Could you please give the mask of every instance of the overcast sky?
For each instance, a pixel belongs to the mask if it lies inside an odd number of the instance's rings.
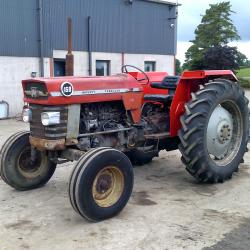
[[[194,31],[201,21],[201,16],[209,6],[209,4],[223,2],[220,0],[177,0],[181,5],[178,9],[179,14],[178,17],[178,37],[177,54],[177,58],[183,62],[185,58],[185,53],[191,44],[187,41],[194,39]],[[232,15],[232,19],[241,37],[241,41],[232,43],[233,46],[237,46],[239,50],[243,53],[250,59],[250,5],[248,0],[231,0],[232,8],[236,13]]]

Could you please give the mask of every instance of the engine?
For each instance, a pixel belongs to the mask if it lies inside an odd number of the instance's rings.
[[[125,110],[122,102],[107,102],[105,103],[99,103],[83,104],[81,108],[80,129],[81,138],[79,139],[78,148],[82,150],[87,150],[91,148],[108,146],[106,147],[114,147],[122,151],[126,151],[131,145],[136,146],[145,144],[144,134],[150,134],[164,132],[168,131],[169,128],[168,123],[168,117],[169,109],[156,104],[145,104],[142,111],[142,119],[140,124],[132,124],[130,119]],[[155,139],[148,142],[151,145],[156,143]]]
[[[91,148],[103,146],[114,147],[121,149],[123,149],[126,142],[126,136],[124,132],[129,126],[127,115],[122,102],[108,102],[104,103],[96,103],[84,104],[81,106],[80,127],[80,134],[84,135],[79,141],[78,146],[81,150],[85,150]],[[120,131],[115,133],[108,133],[112,131]],[[85,133],[87,137],[84,137]]]
[[[123,128],[126,124],[126,113],[124,108],[121,102],[108,102],[106,103],[96,103],[86,104],[82,105],[81,109],[80,128],[80,132],[81,134],[88,133],[95,133],[93,132],[112,130]]]
[[[169,131],[169,107],[165,106],[161,104],[151,103],[145,103],[142,109],[142,122],[144,122],[144,133],[147,134],[159,133]]]

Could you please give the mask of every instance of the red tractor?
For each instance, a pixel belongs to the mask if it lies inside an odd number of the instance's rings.
[[[1,151],[1,178],[12,187],[18,190],[30,190],[46,184],[52,176],[58,164],[68,161],[77,161],[69,182],[69,195],[71,203],[76,212],[89,220],[97,221],[112,217],[121,211],[129,200],[133,186],[133,171],[132,164],[145,164],[157,156],[160,150],[175,150],[179,148],[182,154],[182,160],[188,172],[200,182],[212,183],[223,182],[232,177],[242,160],[247,148],[248,134],[248,101],[239,85],[235,76],[231,71],[185,71],[181,77],[169,76],[163,72],[128,72],[128,66],[124,66],[122,74],[106,77],[75,77],[41,78],[22,81],[24,100],[27,104],[23,111],[23,120],[30,123],[30,131],[17,133],[11,136],[4,144]]]

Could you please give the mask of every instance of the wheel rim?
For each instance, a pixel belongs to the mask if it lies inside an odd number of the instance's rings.
[[[33,178],[37,177],[41,174],[42,170],[42,156],[40,152],[38,150],[37,153],[36,158],[34,162],[31,161],[31,148],[29,147],[27,147],[23,149],[18,158],[17,163],[18,169],[23,176],[27,178]]]
[[[239,150],[242,141],[243,135],[243,122],[241,113],[238,107],[235,102],[229,101],[225,101],[216,107],[212,113],[209,119],[206,138],[207,140],[207,149],[210,157],[217,165],[222,166],[227,165],[233,161]]]
[[[103,207],[109,207],[115,204],[120,198],[123,192],[124,188],[124,177],[122,173],[117,167],[113,166],[108,166],[101,170],[97,175],[94,180],[92,188],[92,194],[95,201],[98,206]]]

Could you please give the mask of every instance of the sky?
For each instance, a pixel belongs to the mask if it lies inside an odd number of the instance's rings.
[[[220,0],[178,0],[178,3],[182,5],[178,7],[178,33],[177,54],[177,58],[183,63],[185,59],[185,53],[191,44],[188,42],[194,38],[194,32],[195,28],[199,25],[201,21],[202,16],[205,12],[206,9],[209,8],[209,4],[218,3],[223,1]],[[250,0],[231,0],[232,10],[236,12],[231,17],[236,27],[241,38],[241,40],[237,42],[230,43],[230,46],[237,46],[239,50],[244,54],[250,59]],[[177,2],[173,0],[172,2]]]

